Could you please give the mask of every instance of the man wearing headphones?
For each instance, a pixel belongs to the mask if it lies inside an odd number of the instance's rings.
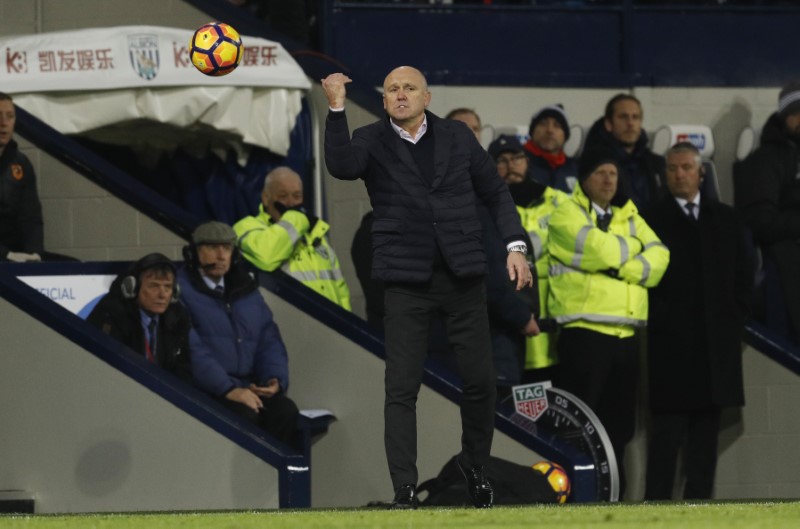
[[[189,338],[192,351],[192,374],[199,387],[218,399],[226,406],[283,442],[296,446],[297,406],[286,395],[289,380],[287,352],[271,312],[258,290],[258,285],[241,264],[235,231],[224,223],[213,221],[202,224],[193,232],[191,244],[184,248],[185,266],[179,270],[177,276],[184,302],[191,316],[193,326]]]
[[[718,439],[723,408],[744,406],[742,343],[745,323],[749,314],[753,273],[747,251],[742,221],[734,209],[699,192],[703,176],[702,161],[698,148],[688,142],[679,142],[666,152],[666,182],[670,193],[655,203],[647,218],[649,224],[670,251],[670,263],[660,284],[649,291],[648,358],[650,425],[645,500],[668,500],[673,498],[676,465],[682,469],[686,478],[682,493],[682,499],[711,499],[713,494],[718,451]],[[683,465],[677,463],[681,452]]]
[[[177,300],[176,267],[167,257],[159,253],[152,253],[133,263],[129,269],[114,280],[108,293],[98,303],[86,320],[150,361],[185,379],[190,378],[188,338],[191,323],[187,310]]]

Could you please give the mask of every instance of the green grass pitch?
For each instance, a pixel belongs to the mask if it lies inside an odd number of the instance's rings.
[[[469,508],[425,508],[414,511],[389,511],[370,509],[325,510],[321,509],[244,512],[214,512],[139,514],[54,515],[0,515],[0,528],[27,529],[323,529],[367,529],[512,528],[561,529],[596,528],[613,529],[694,529],[737,528],[796,529],[800,527],[800,501],[773,501],[769,502],[648,503],[507,507],[499,507],[489,510],[478,510]]]

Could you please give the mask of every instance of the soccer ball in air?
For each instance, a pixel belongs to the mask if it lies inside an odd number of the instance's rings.
[[[189,53],[192,64],[201,72],[207,75],[214,76],[226,75],[231,72],[240,64],[244,50],[241,38],[238,32],[227,24],[216,22],[211,22],[197,29],[193,35],[189,47]]]
[[[556,463],[548,461],[540,461],[531,467],[545,476],[548,482],[555,492],[558,503],[565,503],[571,492],[571,483],[564,468]]]

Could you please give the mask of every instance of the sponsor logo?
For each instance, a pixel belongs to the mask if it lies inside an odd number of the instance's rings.
[[[24,172],[22,166],[19,164],[12,164],[10,167],[12,176],[15,180],[20,181],[24,176]]]
[[[513,395],[516,412],[529,419],[535,422],[548,408],[548,402],[546,394],[546,389],[552,386],[549,381],[513,387]]]
[[[702,151],[706,145],[706,139],[705,134],[701,133],[683,133],[677,135],[676,143],[685,142],[689,142],[693,144],[697,149]]]
[[[158,44],[158,36],[150,34],[140,34],[128,36],[128,46],[131,63],[134,70],[139,76],[148,81],[154,79],[158,74],[160,62]]]

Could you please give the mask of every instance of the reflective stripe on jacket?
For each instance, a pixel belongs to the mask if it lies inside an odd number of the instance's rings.
[[[278,268],[320,294],[349,311],[351,309],[349,289],[344,279],[337,256],[325,237],[330,227],[327,223],[320,219],[309,232],[309,220],[303,212],[292,210],[286,211],[277,222],[273,222],[269,215],[260,204],[258,217],[249,216],[242,219],[233,226],[243,255],[258,268],[271,272]]]
[[[558,205],[570,199],[570,195],[547,186],[540,199],[525,207],[517,206],[523,226],[530,238],[538,279],[538,284],[540,307],[540,318],[548,318],[547,302],[549,291],[548,277],[550,260],[548,250],[549,231],[548,226],[551,215]],[[557,363],[557,358],[553,340],[549,333],[541,333],[536,336],[526,338],[525,345],[525,369],[535,369],[547,367]]]
[[[669,251],[639,214],[633,202],[629,200],[621,207],[612,206],[612,217],[607,233],[597,227],[597,216],[586,194],[578,186],[570,200],[559,206],[551,215],[549,226],[550,282],[549,313],[562,325],[583,327],[607,334],[623,337],[632,335],[635,327],[646,326],[648,314],[647,288],[657,285],[666,270],[669,260]]]

